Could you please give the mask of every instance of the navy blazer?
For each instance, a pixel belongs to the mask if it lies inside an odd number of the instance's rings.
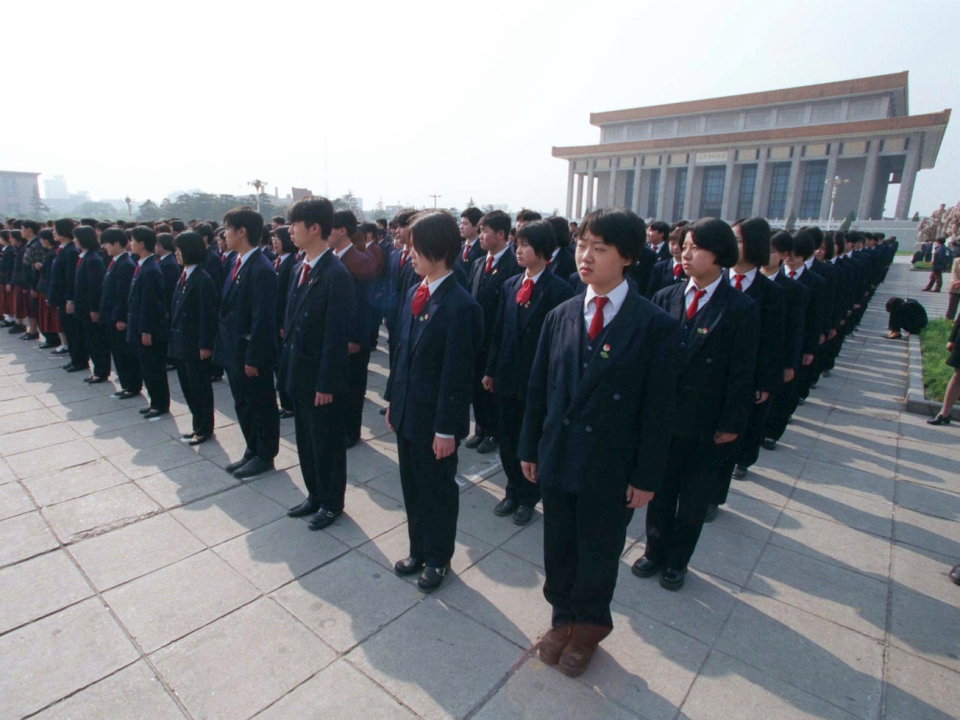
[[[486,258],[478,260],[473,266],[470,281],[470,292],[483,311],[484,333],[483,345],[479,350],[485,354],[492,343],[494,329],[502,291],[505,282],[520,273],[521,269],[517,263],[515,253],[509,245],[489,274],[484,273]]]
[[[349,342],[358,344],[362,352],[369,351],[371,339],[370,334],[371,319],[373,311],[369,301],[371,280],[365,279],[371,275],[375,276],[375,263],[371,257],[351,244],[343,254],[340,261],[350,274],[353,281],[352,289],[354,298],[351,308],[351,316],[348,328],[348,336]]]
[[[756,303],[744,294],[731,287],[724,276],[710,300],[690,321],[686,320],[684,295],[687,285],[676,285],[658,292],[652,301],[681,323],[681,341],[677,383],[675,436],[711,442],[716,431],[742,435],[754,402],[755,371],[760,329],[760,313]]]
[[[159,260],[159,263],[163,278],[164,298],[165,305],[168,309],[172,307],[173,298],[183,269],[178,264],[174,253],[170,253]]]
[[[816,354],[819,347],[819,339],[823,331],[823,323],[822,316],[825,312],[824,308],[827,286],[826,281],[820,276],[806,269],[796,280],[806,288],[804,315],[804,331],[803,354]],[[788,269],[784,266],[784,271],[789,273]]]
[[[242,265],[234,281],[230,281],[233,265],[229,266],[220,306],[218,329],[214,351],[213,362],[223,368],[238,371],[245,366],[255,367],[262,373],[273,370],[276,366],[278,333],[276,312],[277,296],[277,276],[270,262],[257,247]]]
[[[796,280],[792,280],[781,270],[773,279],[783,292],[784,304],[784,369],[791,368],[795,370],[799,370],[802,358],[805,335],[805,324],[806,288]]]
[[[287,303],[291,279],[294,267],[298,264],[296,258],[296,253],[288,253],[278,264],[274,261],[275,269],[277,273],[278,281],[277,324],[278,330],[283,328],[285,323]]]
[[[61,246],[60,251],[55,258],[52,270],[49,304],[62,308],[65,306],[66,302],[74,300],[74,292],[76,276],[76,267],[79,249],[73,242]]]
[[[561,279],[567,279],[572,274],[577,273],[577,269],[575,256],[570,247],[565,248],[561,248],[556,257],[550,261],[548,268],[552,274]]]
[[[16,259],[16,248],[9,245],[3,247],[2,255],[0,255],[0,284],[6,285],[11,283]]]
[[[388,264],[388,291],[389,299],[384,316],[386,326],[391,332],[395,326],[401,306],[410,289],[419,283],[420,279],[414,270],[409,255],[401,267],[400,261],[403,255],[402,249],[391,254]]]
[[[463,257],[463,246],[457,259],[457,265],[461,267],[468,279],[472,274],[472,269],[477,259],[483,257],[486,253],[483,249],[478,237],[472,244],[465,261]]]
[[[217,331],[218,321],[219,300],[214,282],[203,268],[198,266],[193,269],[183,286],[178,282],[175,289],[171,311],[169,357],[180,360],[200,361],[199,350],[213,350]]]
[[[640,257],[626,270],[626,276],[632,280],[637,291],[642,297],[650,297],[649,288],[653,269],[658,261],[658,257],[651,247],[644,245],[641,250]]]
[[[290,397],[302,402],[312,403],[316,393],[343,393],[347,388],[348,335],[355,307],[354,283],[349,271],[333,252],[329,250],[324,252],[307,276],[306,282],[298,288],[297,284],[303,263],[295,265],[289,290],[279,371],[279,385]]]
[[[933,255],[932,270],[936,272],[944,272],[950,269],[950,262],[951,258],[948,250],[943,244],[935,248]],[[886,257],[884,257],[884,262],[886,262]]]
[[[538,482],[578,494],[591,494],[598,485],[625,492],[628,484],[638,489],[656,492],[661,486],[673,424],[679,345],[677,322],[632,289],[628,290],[625,300],[603,335],[601,348],[594,350],[587,366],[583,367],[587,333],[584,320],[584,294],[577,295],[558,306],[546,318],[530,377],[526,406],[517,455],[524,461],[538,464]]]
[[[662,242],[660,246],[659,251],[654,251],[657,257],[657,260],[666,260],[672,258],[669,248],[669,241],[665,239],[663,243]],[[650,247],[651,250],[653,250],[652,246],[646,244],[646,247]]]
[[[573,291],[569,284],[549,272],[543,272],[535,284],[530,299],[522,310],[516,301],[516,296],[525,278],[524,274],[517,275],[504,284],[492,340],[488,353],[485,374],[494,379],[494,392],[501,396],[525,400],[530,375],[544,321],[548,313],[555,307],[573,296]]]
[[[52,275],[53,263],[55,259],[55,249],[48,249],[45,253],[42,263],[42,267],[39,273],[38,284],[37,289],[45,298],[49,299],[50,293],[50,283]]]
[[[207,247],[206,252],[206,257],[203,266],[203,268],[211,279],[213,281],[218,298],[222,289],[223,267],[222,259],[212,245]]]
[[[429,442],[437,434],[450,435],[459,440],[469,435],[470,408],[474,384],[475,363],[483,340],[483,316],[480,307],[467,290],[451,275],[444,279],[432,294],[421,313],[413,318],[411,303],[416,290],[410,289],[398,313],[394,368],[390,374],[384,397],[389,403],[389,420],[397,435],[411,441]]]
[[[101,297],[99,321],[101,325],[114,329],[117,322],[126,322],[130,286],[136,264],[129,254],[125,252],[113,259],[105,272]]]
[[[828,263],[815,259],[809,269],[824,279],[827,283],[827,289],[823,307],[824,316],[824,334],[828,333],[832,329],[838,329],[841,317],[842,319],[844,292],[841,286],[843,277],[838,269]]]
[[[785,366],[784,353],[785,313],[783,292],[777,284],[763,275],[758,268],[753,281],[744,293],[758,305],[760,317],[760,329],[758,351],[756,362],[756,378],[755,391],[772,392],[783,386],[783,370]]]
[[[96,251],[87,251],[83,258],[79,260],[79,265],[76,269],[75,292],[74,301],[75,305],[74,316],[83,321],[91,321],[90,314],[94,312],[99,312],[105,271],[104,263]]]
[[[681,265],[681,271],[679,277],[674,277],[673,272],[673,259],[672,256],[668,259],[659,261],[654,265],[648,285],[646,297],[651,298],[658,292],[663,289],[678,283],[685,283],[689,279],[683,271]]]
[[[129,291],[126,336],[127,342],[138,348],[141,344],[141,334],[149,334],[154,342],[163,342],[169,338],[168,306],[164,304],[163,276],[155,254],[146,258],[139,267],[139,273],[135,267]]]

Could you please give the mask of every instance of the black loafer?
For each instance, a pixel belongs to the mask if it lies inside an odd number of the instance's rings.
[[[155,409],[152,409],[143,415],[145,419],[152,420],[160,417],[167,414],[167,411],[163,411]]]
[[[232,473],[244,466],[247,462],[251,460],[252,456],[244,455],[241,459],[232,463],[227,464],[224,469],[229,473],[233,474]]]
[[[233,472],[234,477],[241,479],[246,479],[251,478],[274,469],[273,461],[267,462],[255,456],[242,466]]]
[[[57,355],[63,355],[68,353],[70,349],[66,346],[60,345],[55,348],[57,349],[52,350],[52,354]]]
[[[117,395],[118,399],[125,400],[134,398],[140,396],[141,393],[128,390],[125,390]]]
[[[775,450],[777,446],[777,441],[772,438],[764,438],[762,442],[763,448],[769,451]]]
[[[144,415],[152,411],[152,407],[148,406],[138,410],[139,414]]]
[[[394,568],[396,574],[402,576],[407,576],[415,574],[421,571],[425,565],[424,561],[414,557],[410,556],[395,563]]]
[[[959,565],[954,566],[949,574],[951,580],[958,585],[960,585],[960,563]]]
[[[90,367],[87,365],[82,365],[76,366],[72,365],[66,368],[65,367],[66,372],[71,373],[82,371],[87,371]]]
[[[27,341],[37,340],[39,337],[38,333],[28,333],[21,335],[20,339]]]
[[[59,347],[59,345],[46,342],[45,342],[38,346],[38,349],[44,350]]]
[[[84,381],[92,385],[107,382],[107,378],[105,378],[94,376],[92,376]]]
[[[659,571],[660,566],[645,555],[634,562],[631,569],[634,575],[641,578],[648,578],[653,576]]]
[[[280,419],[288,419],[294,417],[293,411],[286,409],[282,409],[279,415]]]
[[[736,465],[732,473],[732,478],[736,480],[743,480],[746,476],[748,472],[748,468],[738,465]]]
[[[204,443],[209,440],[212,436],[212,434],[208,435],[195,435],[186,443],[190,446],[196,446]]]
[[[513,520],[514,524],[522,526],[527,524],[533,519],[533,508],[521,505],[517,509],[514,515]]]
[[[517,509],[517,502],[511,498],[505,498],[496,505],[494,509],[494,514],[501,517],[507,516],[513,514]]]
[[[309,522],[307,527],[312,531],[323,530],[333,524],[341,512],[335,512],[327,509],[321,506],[321,507]]]
[[[483,439],[483,440],[477,448],[477,453],[482,454],[490,453],[496,451],[498,444],[497,440],[491,437],[488,437]]]
[[[426,566],[418,579],[417,584],[418,588],[424,592],[431,592],[439,587],[442,583],[448,570],[444,567],[441,568]]]
[[[195,433],[185,433],[187,434],[182,434],[180,439],[185,442],[195,437]]]
[[[379,413],[381,416],[385,416],[387,412],[387,408],[386,407],[382,407],[379,409]]]
[[[315,514],[320,507],[308,499],[287,511],[287,516],[294,518],[304,517]]]
[[[687,572],[686,568],[681,569],[668,567],[664,570],[660,580],[660,584],[664,589],[672,591],[678,591],[683,587],[685,580],[685,576]]]
[[[943,414],[938,413],[935,417],[926,421],[927,424],[936,426],[943,425],[949,425],[951,422],[951,417],[942,415]]]
[[[709,523],[713,522],[716,518],[719,510],[719,506],[715,504],[709,504],[707,508],[706,514],[704,519],[704,523]]]
[[[476,449],[483,442],[484,438],[478,435],[474,435],[467,439],[464,443],[464,447],[471,449]]]

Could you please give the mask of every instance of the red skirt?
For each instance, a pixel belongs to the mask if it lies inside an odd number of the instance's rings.
[[[21,287],[13,287],[14,301],[14,310],[13,314],[15,318],[20,319],[26,318],[29,314],[28,309],[28,300],[29,290]]]
[[[6,284],[0,284],[0,312],[4,315],[12,315],[11,311],[9,307],[9,299],[10,295],[7,291]]]
[[[38,294],[38,327],[40,332],[45,333],[59,333],[60,329],[59,314],[57,308],[48,304],[43,294]]]

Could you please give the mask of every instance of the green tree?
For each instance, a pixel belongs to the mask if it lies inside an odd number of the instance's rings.
[[[137,214],[137,219],[151,221],[160,219],[161,216],[159,207],[152,200],[148,199],[140,205]]]
[[[856,219],[856,215],[855,211],[851,210],[845,217],[839,228],[839,232],[847,232],[850,228],[852,224]]]
[[[469,199],[466,207],[469,209],[475,207],[475,203],[473,197],[472,199],[472,195]]]

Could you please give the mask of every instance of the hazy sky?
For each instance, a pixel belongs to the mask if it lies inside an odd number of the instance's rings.
[[[292,185],[337,196],[351,189],[370,208],[378,201],[426,206],[439,193],[441,205],[464,207],[467,201],[564,209],[567,163],[551,157],[551,146],[599,143],[599,129],[590,125],[588,113],[909,71],[909,107],[912,115],[959,107],[958,59],[949,39],[960,25],[958,0],[753,0],[649,2],[645,0],[432,2],[344,2],[331,9],[331,3],[211,1],[137,3],[90,0],[86,2],[15,2],[4,8],[5,104],[0,130],[0,168],[66,176],[70,191],[88,190],[93,198],[159,199],[177,188],[243,194],[248,180],[261,177],[286,195]],[[960,116],[955,117],[945,136],[936,169],[920,172],[912,209],[927,215],[938,203],[960,201]],[[328,177],[324,165],[324,137],[328,139]]]

